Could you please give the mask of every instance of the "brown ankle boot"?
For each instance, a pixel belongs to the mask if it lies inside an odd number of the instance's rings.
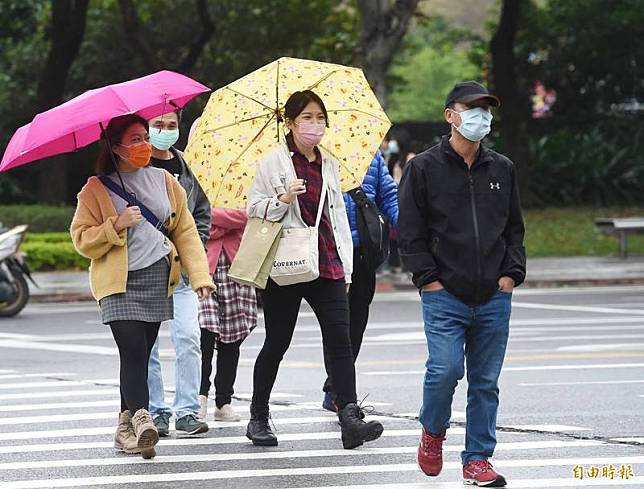
[[[119,414],[117,430],[116,430],[114,442],[114,447],[118,450],[125,452],[127,454],[137,454],[141,453],[141,449],[138,448],[136,435],[135,435],[131,420],[130,412],[127,410]]]
[[[137,446],[141,451],[142,458],[148,459],[156,456],[156,452],[154,446],[158,443],[159,435],[150,414],[147,410],[142,408],[137,411],[132,418],[132,423],[137,442]]]

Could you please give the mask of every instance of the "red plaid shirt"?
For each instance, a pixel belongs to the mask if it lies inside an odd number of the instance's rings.
[[[306,180],[306,193],[298,196],[298,200],[303,220],[309,226],[314,226],[317,218],[318,206],[320,201],[323,181],[322,172],[322,158],[319,149],[315,148],[316,160],[310,163],[305,155],[299,152],[290,133],[287,140],[289,150],[292,154],[292,159],[297,178]],[[344,269],[337,250],[332,226],[327,215],[323,211],[319,228],[319,261],[320,277],[334,280],[345,279]]]

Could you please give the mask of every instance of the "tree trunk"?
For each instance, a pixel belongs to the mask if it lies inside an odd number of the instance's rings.
[[[196,18],[201,24],[201,31],[188,46],[186,54],[180,60],[164,60],[159,58],[152,44],[148,40],[148,34],[139,16],[134,0],[118,0],[123,21],[123,26],[127,40],[133,50],[142,56],[147,71],[155,72],[169,66],[174,70],[183,73],[189,73],[195,65],[205,46],[210,40],[215,30],[215,26],[209,10],[209,2],[205,0],[195,0]]]
[[[41,74],[38,86],[36,108],[38,113],[47,110],[63,102],[63,96],[69,72],[73,63],[77,57],[84,37],[86,18],[89,0],[51,0],[51,6],[52,14],[49,35],[51,40],[49,52],[45,66]],[[38,200],[47,203],[63,203],[67,196],[67,174],[65,162],[66,158],[62,156],[52,159],[38,174]]]
[[[386,76],[394,56],[401,43],[418,4],[418,0],[390,0],[358,0],[357,4],[361,16],[362,30],[361,48],[365,74],[373,88],[381,104],[386,108]]]
[[[492,67],[491,72],[491,81],[493,92],[501,99],[500,114],[500,129],[502,140],[502,148],[504,152],[516,165],[522,194],[522,200],[526,205],[534,204],[534,195],[530,192],[529,181],[529,160],[527,126],[527,122],[530,116],[529,97],[527,92],[520,87],[516,71],[515,44],[522,8],[525,4],[525,0],[503,0],[501,15],[499,23],[490,45]]]

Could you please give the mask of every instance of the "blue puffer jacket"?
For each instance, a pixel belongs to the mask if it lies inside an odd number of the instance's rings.
[[[380,151],[378,151],[369,168],[362,184],[362,188],[369,199],[377,204],[381,212],[386,216],[390,223],[395,225],[398,220],[398,209],[397,186],[390,174],[385,161]],[[346,193],[344,193],[344,199],[352,234],[354,248],[360,246],[360,242],[356,214],[356,205],[352,198]]]

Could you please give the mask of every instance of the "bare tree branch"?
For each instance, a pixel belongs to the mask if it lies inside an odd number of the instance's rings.
[[[215,26],[209,12],[207,0],[195,0],[195,5],[197,12],[197,17],[201,20],[202,30],[200,35],[192,44],[188,52],[182,60],[177,64],[177,71],[184,73],[189,73],[192,69],[197,61],[203,49],[211,38],[215,30]]]
[[[143,31],[143,26],[140,20],[136,6],[132,0],[119,0],[120,10],[123,18],[123,22],[126,39],[133,49],[141,54],[144,62],[148,71],[157,71],[162,68],[162,64],[155,52],[146,41],[145,33]]]

